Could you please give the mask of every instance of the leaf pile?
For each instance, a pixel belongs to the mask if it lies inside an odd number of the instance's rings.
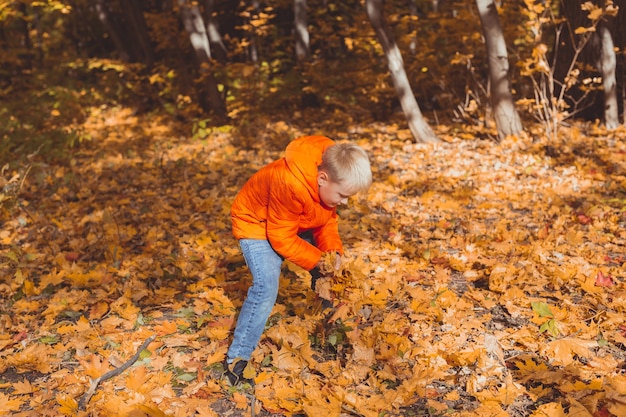
[[[23,177],[13,210],[6,212],[0,238],[2,260],[0,290],[0,416],[166,416],[261,415],[393,416],[408,415],[507,416],[626,415],[626,375],[622,369],[626,355],[626,271],[626,184],[624,131],[610,137],[592,125],[585,134],[572,128],[565,143],[547,143],[540,138],[508,140],[498,144],[474,139],[474,131],[440,131],[444,144],[426,145],[408,143],[409,133],[393,126],[371,125],[344,130],[320,125],[320,131],[339,140],[357,140],[371,155],[376,183],[340,210],[341,230],[347,250],[342,270],[318,284],[336,305],[330,313],[321,311],[309,286],[309,273],[286,263],[278,301],[253,360],[255,391],[229,388],[219,377],[236,316],[251,280],[230,229],[229,205],[244,181],[260,167],[279,156],[288,138],[319,131],[302,131],[273,122],[242,139],[236,131],[212,131],[202,140],[187,137],[184,128],[160,119],[139,119],[123,109],[94,110],[86,128],[92,140],[83,143],[67,166],[34,164],[28,172],[3,172],[5,183],[15,184],[14,175]],[[83,410],[78,403],[95,379],[125,363],[150,336],[157,336],[128,371],[102,382]]]

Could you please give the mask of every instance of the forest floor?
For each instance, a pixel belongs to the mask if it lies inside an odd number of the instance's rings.
[[[562,131],[563,140],[549,140],[540,132],[496,143],[470,128],[435,127],[441,144],[413,144],[407,130],[390,123],[355,124],[315,120],[313,113],[291,122],[262,121],[247,129],[213,129],[192,135],[191,127],[124,109],[102,107],[84,124],[85,138],[63,163],[44,162],[33,155],[30,164],[2,172],[4,209],[0,242],[0,415],[25,416],[389,416],[626,416],[626,228],[626,130],[608,133],[591,124]],[[357,195],[339,210],[346,253],[342,270],[319,285],[334,298],[334,309],[322,312],[309,286],[309,273],[285,263],[278,302],[251,364],[255,387],[230,387],[220,378],[222,361],[250,278],[230,230],[229,205],[244,181],[261,166],[279,157],[287,142],[302,134],[324,134],[339,140],[355,140],[370,153],[375,182],[367,194]],[[97,378],[125,364],[132,368],[98,382]]]

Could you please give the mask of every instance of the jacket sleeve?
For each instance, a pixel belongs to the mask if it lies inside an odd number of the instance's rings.
[[[301,198],[302,191],[298,192],[291,187],[271,187],[269,201],[267,219],[267,237],[274,250],[286,259],[307,270],[311,270],[319,261],[323,252],[313,245],[298,236],[298,227],[301,213],[303,212],[304,203]]]
[[[319,228],[313,230],[314,238],[318,249],[322,252],[337,252],[343,256],[343,245],[338,230],[338,217],[336,211],[325,225]]]

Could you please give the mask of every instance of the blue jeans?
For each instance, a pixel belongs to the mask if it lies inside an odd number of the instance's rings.
[[[279,280],[283,259],[271,246],[268,240],[240,239],[239,244],[247,265],[251,272],[253,280],[241,309],[234,334],[234,338],[228,350],[227,359],[229,363],[238,358],[249,360],[260,339],[277,297],[279,286]]]

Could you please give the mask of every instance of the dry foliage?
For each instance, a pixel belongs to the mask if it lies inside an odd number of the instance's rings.
[[[2,261],[0,288],[0,416],[240,416],[246,415],[369,416],[453,415],[458,416],[626,416],[625,335],[626,184],[624,131],[608,135],[591,126],[585,134],[572,129],[563,143],[524,139],[495,143],[475,139],[473,131],[437,131],[446,142],[438,145],[411,144],[409,132],[391,126],[371,125],[334,134],[328,130],[304,132],[273,122],[244,139],[239,132],[212,131],[202,140],[188,138],[167,121],[139,119],[119,108],[92,113],[90,134],[68,166],[33,165],[22,183],[4,171],[5,186],[12,184],[17,205],[6,214],[0,237]],[[276,308],[253,359],[256,389],[230,389],[219,377],[234,321],[250,279],[230,230],[229,205],[241,185],[258,168],[277,157],[288,139],[304,133],[326,133],[338,139],[357,140],[371,153],[376,182],[367,195],[358,196],[340,211],[347,253],[342,270],[318,284],[336,303],[330,314],[321,313],[309,288],[308,273],[286,264]],[[83,409],[78,405],[94,380],[127,362],[151,336],[156,336],[127,371],[101,382]]]

